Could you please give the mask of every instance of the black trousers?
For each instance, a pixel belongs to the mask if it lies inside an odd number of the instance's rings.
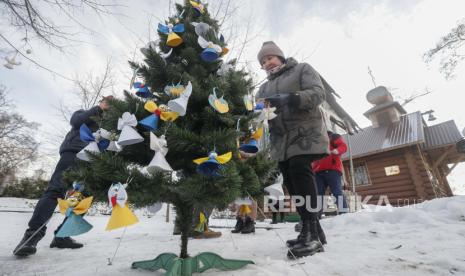
[[[318,212],[315,210],[317,207],[317,190],[314,173],[311,168],[311,163],[316,160],[321,158],[321,155],[299,155],[290,158],[285,161],[279,162],[279,167],[283,177],[283,182],[291,196],[300,196],[304,198],[305,202],[304,206],[297,207],[297,210],[302,220],[316,220]],[[316,211],[306,209],[306,205],[312,206],[310,207]],[[307,204],[307,199],[311,200],[309,204]]]
[[[46,222],[50,219],[57,205],[57,198],[64,198],[67,188],[66,184],[62,180],[62,176],[63,172],[75,164],[76,153],[72,152],[63,152],[60,156],[60,158],[49,182],[46,190],[41,197],[38,202],[34,210],[32,217],[28,223],[29,229],[35,230],[39,228]]]

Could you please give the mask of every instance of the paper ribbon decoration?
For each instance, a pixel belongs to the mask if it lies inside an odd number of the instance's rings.
[[[179,97],[185,90],[187,88],[179,83],[175,85],[169,85],[165,86],[164,91],[168,96],[170,96]]]
[[[158,31],[167,35],[168,35],[166,44],[171,47],[175,47],[180,45],[183,41],[181,37],[176,34],[176,33],[180,33],[184,32],[185,28],[184,29],[184,24],[180,23],[173,26],[173,24],[169,23],[170,24],[166,25],[159,23],[158,26]]]
[[[247,154],[254,154],[258,152],[259,151],[258,144],[258,140],[260,140],[263,135],[263,127],[260,127],[258,130],[253,133],[248,141],[240,146],[239,149],[239,151],[241,151]]]
[[[213,88],[213,94],[210,94],[208,98],[209,102],[209,103],[217,112],[222,113],[226,113],[229,111],[229,107],[227,102],[224,99],[222,95],[222,97],[218,99],[216,93],[216,88],[217,87]]]
[[[243,97],[243,101],[247,111],[252,111],[253,109],[253,103],[250,95],[244,95]]]
[[[205,13],[205,9],[203,4],[199,2],[191,1],[190,2],[190,3],[192,6],[197,16],[199,16],[204,13]]]
[[[154,174],[161,171],[174,171],[166,160],[165,157],[168,151],[167,142],[164,135],[159,138],[151,132],[150,135],[150,148],[155,151],[155,155],[149,164],[146,169],[149,173]]]
[[[219,45],[215,44],[212,42],[207,40],[201,36],[198,37],[198,42],[200,46],[205,49],[201,52],[201,57],[204,61],[209,62],[213,62],[217,60],[223,52],[223,48]]]
[[[80,191],[73,191],[71,195],[64,200],[60,198],[58,200],[59,209],[62,214],[66,216],[66,218],[59,230],[55,235],[57,237],[67,237],[79,235],[87,232],[91,230],[93,226],[84,219],[81,215],[85,214],[90,207],[93,197],[89,197],[82,199],[82,195]]]
[[[219,171],[223,168],[222,164],[229,162],[232,156],[232,152],[228,152],[222,155],[218,155],[215,151],[211,151],[207,157],[196,159],[192,161],[197,164],[197,172],[204,175],[209,176],[220,176]]]
[[[175,99],[168,101],[167,105],[170,110],[179,114],[179,116],[183,116],[186,114],[188,101],[190,96],[192,92],[192,83],[189,81],[185,89],[177,99]]]
[[[282,185],[283,185],[283,176],[284,175],[280,174],[279,175],[277,178],[275,183],[271,185],[264,188],[264,192],[265,191],[269,193],[269,196],[267,197],[277,200],[281,199],[284,197],[284,193]]]
[[[159,119],[163,120],[164,121],[173,121],[177,119],[179,115],[179,114],[175,112],[170,111],[169,112],[167,107],[163,105],[159,106],[154,102],[152,101],[147,101],[144,106],[145,109],[153,114],[150,115],[145,118],[139,122],[139,124],[150,130],[154,130],[158,129],[158,125]]]
[[[130,145],[142,142],[145,139],[133,128],[138,125],[136,124],[138,123],[135,115],[128,112],[124,112],[126,113],[123,113],[121,118],[118,119],[118,124],[117,129],[122,131],[121,132],[118,140],[118,144],[122,146]]]
[[[106,230],[108,231],[127,226],[132,225],[138,222],[137,218],[132,212],[129,208],[127,202],[128,196],[126,190],[127,184],[122,184],[118,182],[112,184],[108,192],[108,197],[112,211],[110,219],[107,225]]]
[[[248,204],[244,204],[242,205],[241,205],[239,210],[238,213],[239,216],[244,217],[250,214],[251,212],[252,214],[252,211]]]
[[[92,133],[88,126],[86,124],[82,124],[80,128],[80,139],[84,142],[90,143],[75,156],[79,159],[86,161],[90,161],[90,157],[87,152],[99,153],[104,150],[108,148],[110,142],[108,139],[110,133],[103,129],[99,129],[96,133]]]
[[[147,98],[152,96],[152,94],[149,89],[146,85],[140,82],[134,82],[133,87],[137,89],[136,93],[135,94],[140,97],[143,98]]]
[[[195,33],[199,36],[205,36],[209,30],[211,26],[206,23],[202,22],[192,22],[193,27],[194,25]]]

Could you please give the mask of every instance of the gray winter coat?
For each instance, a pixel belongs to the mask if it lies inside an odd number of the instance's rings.
[[[82,124],[86,124],[90,129],[92,131],[98,131],[98,124],[90,117],[96,117],[101,115],[103,111],[98,105],[88,110],[79,110],[73,113],[70,122],[72,128],[67,134],[65,138],[60,147],[59,153],[61,154],[64,152],[72,152],[77,153],[87,146],[88,143],[84,142],[80,139],[80,128]]]
[[[277,117],[269,121],[270,131],[271,157],[278,161],[284,161],[294,156],[307,154],[324,155],[328,153],[329,142],[327,132],[319,106],[325,99],[325,92],[324,87],[318,73],[308,63],[298,63],[294,58],[288,58],[283,68],[279,71],[268,76],[268,81],[261,86],[257,94],[258,100],[279,94],[294,93],[300,93],[300,103],[297,109],[290,107],[286,104],[277,109]]]

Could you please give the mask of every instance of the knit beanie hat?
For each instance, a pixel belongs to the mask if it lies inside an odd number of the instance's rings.
[[[262,59],[266,56],[267,56],[271,55],[280,57],[284,60],[285,58],[283,53],[281,49],[272,41],[267,41],[263,43],[262,47],[259,52],[257,56],[259,63],[261,63]]]

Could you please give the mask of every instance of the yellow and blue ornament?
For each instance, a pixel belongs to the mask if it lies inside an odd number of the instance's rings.
[[[58,198],[58,204],[60,212],[67,217],[64,222],[55,235],[57,237],[68,237],[83,234],[91,230],[93,226],[89,223],[82,217],[89,209],[93,199],[92,197],[83,198],[82,191],[84,186],[78,183],[73,183],[73,190],[67,193],[65,199]]]
[[[122,184],[119,182],[112,184],[108,192],[108,197],[112,211],[110,219],[107,225],[106,230],[108,231],[127,226],[132,225],[138,222],[137,218],[129,208],[127,202],[128,196],[126,190],[127,184]]]
[[[205,9],[204,5],[200,2],[190,1],[190,3],[192,6],[197,16],[199,16],[205,13]]]
[[[224,154],[220,155],[218,155],[215,151],[211,151],[207,157],[199,158],[192,161],[197,164],[197,172],[206,176],[213,177],[221,176],[220,175],[219,171],[223,168],[222,164],[224,164],[230,161],[232,156],[232,152],[228,152]]]
[[[223,95],[221,98],[218,98],[216,92],[216,91],[217,87],[213,88],[213,94],[210,94],[208,98],[209,103],[217,112],[222,113],[227,113],[229,110],[229,106],[225,99],[224,101]]]
[[[177,34],[175,33],[183,33],[185,30],[184,24],[182,23],[177,24],[173,26],[174,25],[170,23],[166,25],[159,23],[158,26],[158,32],[168,35],[167,38],[167,43],[166,41],[167,46],[174,47],[178,46],[183,43],[183,39]]]
[[[241,151],[247,154],[255,154],[259,151],[258,142],[261,138],[263,135],[263,127],[260,127],[259,129],[252,134],[250,138],[247,142],[243,144],[239,147],[239,151]]]
[[[179,115],[178,113],[170,111],[169,110],[167,106],[163,105],[158,106],[155,102],[151,101],[147,101],[144,106],[145,109],[149,112],[154,113],[139,121],[139,124],[149,130],[157,130],[158,128],[158,123],[160,119],[164,121],[173,121],[177,119]]]

